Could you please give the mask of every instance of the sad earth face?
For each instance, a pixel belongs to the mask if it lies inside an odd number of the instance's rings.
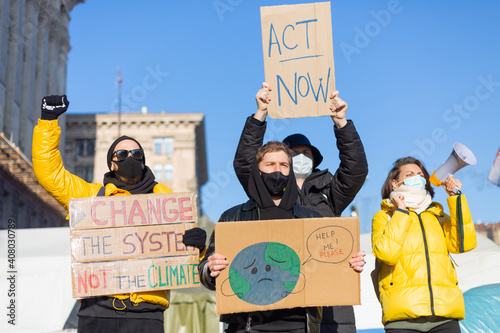
[[[239,252],[231,264],[229,270],[229,280],[231,288],[236,295],[245,302],[257,305],[266,305],[275,303],[289,295],[294,290],[300,275],[300,267],[301,265],[299,257],[295,251],[289,247],[283,244],[274,242],[263,242],[248,247]]]

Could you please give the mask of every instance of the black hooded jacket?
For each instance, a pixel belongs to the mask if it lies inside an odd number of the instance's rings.
[[[368,173],[368,167],[365,152],[360,138],[352,121],[348,120],[347,125],[340,129],[334,128],[339,153],[340,163],[339,167],[333,176],[327,169],[322,170],[314,169],[311,175],[305,179],[302,188],[299,192],[299,203],[318,212],[324,217],[333,217],[340,216],[342,212],[352,201],[362,186]],[[248,195],[248,183],[252,163],[255,158],[257,150],[262,146],[267,122],[262,122],[251,116],[247,119],[238,145],[233,164],[237,177]]]
[[[298,190],[298,204],[313,209],[318,212],[324,217],[338,217],[352,201],[362,186],[368,173],[367,161],[363,145],[352,121],[348,120],[347,124],[341,129],[334,127],[334,132],[337,140],[336,142],[339,153],[340,165],[333,176],[327,169],[322,170],[314,169],[311,175],[305,179],[302,189]],[[251,116],[247,119],[239,141],[233,164],[237,177],[248,195],[249,179],[251,167],[257,151],[262,145],[267,123],[258,120]],[[321,328],[321,332],[332,333],[356,333],[354,311],[352,306],[324,307]]]
[[[247,192],[250,195],[251,199],[245,203],[231,208],[224,212],[220,217],[219,222],[237,221],[246,221],[263,220],[262,215],[273,216],[273,219],[280,219],[299,218],[312,218],[321,217],[319,213],[305,207],[300,206],[297,202],[298,195],[295,177],[291,167],[287,185],[279,206],[276,206],[265,186],[259,173],[256,161],[254,159],[249,178],[249,184]],[[221,316],[221,321],[238,326],[243,329],[257,318],[258,322],[265,325],[275,325],[279,321],[280,328],[290,322],[303,320],[307,322],[307,332],[319,332],[319,324],[321,316],[320,308],[297,308],[292,309],[265,311],[250,313],[242,313],[226,314]],[[201,283],[207,288],[211,290],[215,290],[215,278],[210,277],[210,272],[208,268],[208,257],[215,253],[215,231],[210,238],[209,244],[204,257],[199,266],[199,274]],[[267,330],[271,326],[266,326]]]

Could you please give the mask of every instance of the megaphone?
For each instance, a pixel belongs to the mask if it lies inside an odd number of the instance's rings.
[[[430,182],[437,187],[442,185],[442,181],[446,180],[450,174],[452,177],[454,173],[466,166],[471,165],[475,165],[477,162],[476,158],[470,149],[469,149],[464,145],[458,142],[453,145],[453,150],[451,154],[447,160],[438,168],[434,171],[430,178]],[[456,186],[453,191],[456,194],[458,194],[459,190]]]

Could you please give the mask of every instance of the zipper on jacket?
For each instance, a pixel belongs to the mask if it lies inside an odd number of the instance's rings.
[[[434,316],[435,315],[434,308],[434,300],[432,287],[431,280],[431,271],[430,264],[429,251],[426,236],[425,230],[422,219],[420,214],[417,214],[421,228],[423,237],[424,245],[426,260],[427,271],[428,281],[428,285],[430,297],[431,314]]]
[[[251,317],[251,313],[248,314],[248,315],[245,331],[246,332],[250,333],[251,331],[251,323],[252,319]]]
[[[459,252],[461,253],[465,252],[464,247],[464,233],[463,218],[462,211],[461,198],[461,194],[459,194],[457,198],[457,219],[459,238]]]

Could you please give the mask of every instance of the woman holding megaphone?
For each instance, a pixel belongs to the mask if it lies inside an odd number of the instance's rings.
[[[475,230],[465,196],[459,192],[457,196],[453,191],[455,187],[461,188],[461,182],[451,176],[441,183],[449,195],[447,202],[450,214],[446,215],[441,204],[432,201],[434,192],[429,181],[429,175],[422,162],[412,157],[405,157],[397,160],[388,175],[382,188],[382,198],[381,209],[374,217],[372,223],[372,241],[373,253],[377,259],[379,296],[383,312],[383,322],[386,332],[402,333],[417,332],[460,332],[458,321],[465,318],[463,295],[458,286],[457,276],[449,253],[461,253],[469,251],[477,247]]]

